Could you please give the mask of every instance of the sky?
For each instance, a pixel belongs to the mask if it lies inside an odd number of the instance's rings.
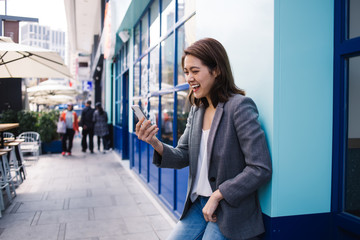
[[[66,15],[65,13],[64,0],[7,0],[7,15],[12,16],[28,17],[33,18],[39,18],[39,25],[49,26],[53,30],[61,30],[66,32],[67,28]],[[5,15],[5,0],[0,0],[0,15]]]

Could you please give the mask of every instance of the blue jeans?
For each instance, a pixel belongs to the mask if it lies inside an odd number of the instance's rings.
[[[196,240],[200,239],[207,240],[226,240],[227,238],[223,236],[218,227],[217,223],[211,222],[206,222],[203,216],[202,210],[207,202],[209,197],[198,197],[189,210],[185,218],[178,222],[174,229],[170,235],[166,240]]]

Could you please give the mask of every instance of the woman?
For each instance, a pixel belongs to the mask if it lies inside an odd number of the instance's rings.
[[[60,121],[64,121],[66,124],[66,131],[62,136],[62,154],[64,157],[66,153],[69,157],[71,155],[71,151],[73,143],[73,140],[75,133],[79,131],[78,126],[78,119],[77,115],[75,111],[73,111],[73,104],[68,102],[67,106],[67,110],[63,111],[60,116]]]
[[[264,232],[262,214],[256,190],[265,183],[270,180],[272,171],[270,157],[264,133],[260,127],[256,105],[250,98],[244,96],[244,92],[236,87],[227,54],[223,46],[215,39],[207,38],[198,41],[183,51],[182,64],[186,79],[190,86],[189,99],[193,106],[190,111],[185,131],[179,140],[178,145],[174,148],[159,141],[155,136],[158,131],[157,125],[150,125],[150,121],[140,120],[136,127],[136,133],[139,139],[151,144],[155,148],[153,163],[160,167],[177,169],[189,166],[189,175],[187,196],[183,212],[178,223],[168,239],[255,239]]]
[[[100,138],[102,139],[103,143],[104,154],[105,152],[106,154],[105,150],[108,150],[108,144],[107,137],[109,133],[107,122],[108,122],[107,114],[103,109],[100,102],[99,102],[97,103],[96,104],[96,111],[95,111],[93,116],[94,128],[94,133],[97,137],[98,135],[98,149],[100,152]]]

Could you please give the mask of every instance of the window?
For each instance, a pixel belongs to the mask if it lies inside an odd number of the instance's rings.
[[[164,36],[173,26],[175,22],[175,0],[162,0],[161,22],[162,27],[161,28],[161,35]]]
[[[144,54],[148,47],[148,29],[149,31],[148,22],[148,13],[146,13],[143,17],[141,21],[141,54]]]
[[[359,126],[360,112],[358,108],[360,84],[359,78],[360,70],[360,29],[358,13],[360,5],[359,1],[353,0],[341,1],[343,0],[335,0],[335,4],[334,63],[334,84],[333,90],[334,94],[333,117],[333,140],[332,205],[332,212],[334,212],[334,227],[336,236],[340,239],[358,239],[360,236],[359,228],[360,222],[360,187],[359,183],[360,177],[360,130]]]
[[[138,62],[135,64],[134,71],[134,96],[139,96],[140,94],[140,62]]]
[[[345,211],[356,216],[360,217],[360,185],[359,183],[360,169],[360,110],[359,106],[360,98],[359,91],[360,93],[360,56],[349,58],[348,63],[348,82],[349,95],[348,99],[349,103],[348,116],[348,142],[347,157],[345,163]]]
[[[196,1],[190,0],[178,0],[178,20],[183,18],[184,16],[187,17],[195,11],[196,3]]]
[[[174,65],[175,61],[174,56],[174,34],[172,34],[165,40],[161,43],[162,52],[161,53],[162,70],[161,75],[162,75],[161,88],[164,89],[168,88],[173,87],[174,83]]]
[[[358,0],[349,0],[349,38],[351,38],[360,37],[360,1]]]
[[[164,143],[171,145],[173,145],[173,129],[174,101],[174,93],[163,95],[161,97],[161,138]]]
[[[177,94],[177,141],[178,141],[184,132],[186,125],[188,116],[191,106],[190,101],[189,103],[188,96],[189,90],[185,90],[187,91],[178,91]]]
[[[159,0],[155,0],[151,6],[150,11],[150,46],[153,46],[159,40],[160,34],[160,24],[159,5]]]
[[[194,42],[195,42],[195,16],[193,16],[183,25],[178,29],[178,50],[177,48],[178,53],[177,55],[178,57],[177,62],[178,62],[177,66],[178,74],[177,72],[178,76],[177,82],[178,80],[178,85],[186,83],[182,67],[182,61],[181,63],[183,52],[183,50]]]
[[[136,25],[138,26],[135,29],[135,35],[134,33],[135,37],[134,50],[134,60],[137,60],[139,58],[140,54],[140,25]]]
[[[150,57],[149,64],[150,62],[149,71],[149,86],[150,92],[158,91],[159,89],[159,48],[157,45],[150,53]]]
[[[146,56],[142,58],[141,63],[141,96],[146,96],[148,92],[149,87],[148,82],[148,57],[146,54]]]

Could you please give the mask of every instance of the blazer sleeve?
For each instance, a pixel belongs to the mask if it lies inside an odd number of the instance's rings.
[[[164,168],[171,168],[180,169],[189,166],[189,137],[195,106],[190,109],[189,115],[184,133],[179,139],[178,144],[175,148],[167,144],[163,143],[163,154],[161,155],[155,151],[153,157],[153,162],[157,167]]]
[[[258,121],[258,112],[255,103],[249,98],[245,97],[237,106],[233,107],[234,111],[233,118],[234,116],[234,123],[241,150],[243,152],[246,165],[242,172],[233,178],[226,181],[219,185],[219,189],[225,199],[230,205],[237,206],[241,204],[241,200],[245,198],[257,190],[263,184],[270,180],[272,172],[271,161],[265,135]]]

